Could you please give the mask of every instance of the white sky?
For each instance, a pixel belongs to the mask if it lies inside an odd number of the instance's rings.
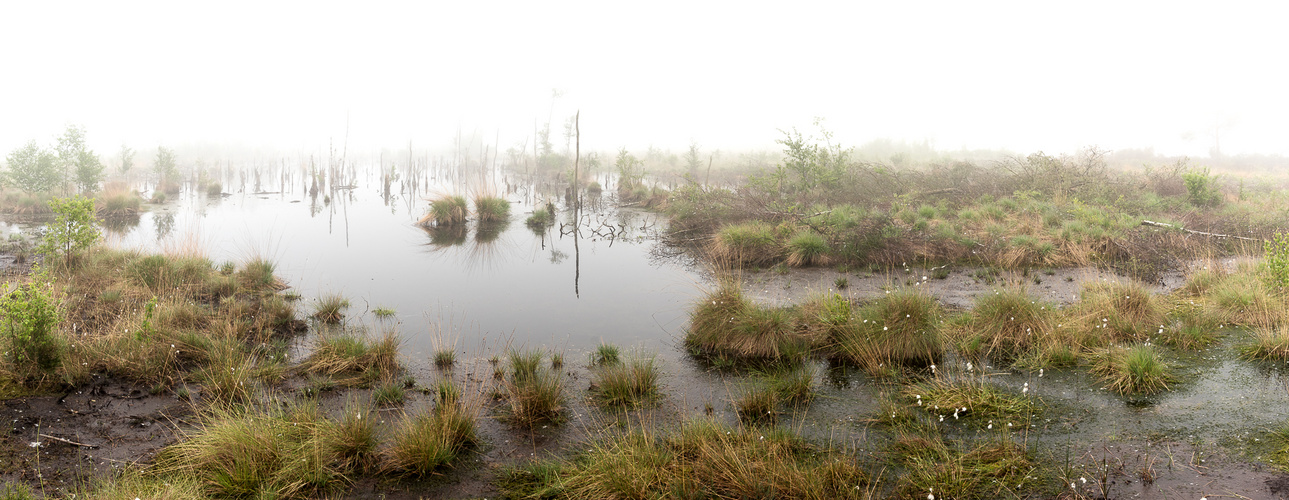
[[[812,117],[822,116],[841,142],[854,146],[875,138],[929,140],[939,148],[997,148],[1058,153],[1093,144],[1110,149],[1153,146],[1160,153],[1206,156],[1220,125],[1223,153],[1289,153],[1289,100],[1286,93],[1286,11],[1273,2],[1192,4],[1177,2],[703,2],[451,2],[242,2],[3,2],[0,9],[0,156],[33,138],[48,144],[69,122],[87,126],[91,146],[110,156],[124,141],[137,149],[204,142],[312,150],[344,139],[348,119],[350,148],[449,145],[459,127],[508,148],[531,134],[533,122],[552,116],[553,143],[561,145],[562,119],[580,108],[584,147],[602,149],[656,145],[680,149],[693,140],[707,149],[772,148],[781,128],[811,129]],[[551,89],[564,94],[552,102]]]

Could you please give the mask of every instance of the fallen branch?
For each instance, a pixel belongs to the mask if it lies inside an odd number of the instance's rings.
[[[1265,241],[1261,239],[1245,237],[1239,236],[1205,232],[1186,229],[1172,224],[1166,223],[1156,222],[1148,220],[1142,220],[1142,225],[1175,229],[1185,232],[1185,233],[1218,238],[1230,238],[1248,241]]]
[[[91,445],[80,443],[57,437],[46,434],[37,434],[38,438],[43,438],[52,440],[76,446],[94,449],[99,447],[96,445]]]

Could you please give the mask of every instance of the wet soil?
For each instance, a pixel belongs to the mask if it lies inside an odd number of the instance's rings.
[[[47,496],[69,496],[85,478],[105,475],[126,466],[148,462],[159,449],[176,440],[175,425],[191,413],[191,405],[172,395],[151,395],[143,388],[104,379],[98,380],[65,394],[22,397],[0,402],[0,410],[6,421],[7,431],[0,443],[0,479],[6,482],[21,481]]]

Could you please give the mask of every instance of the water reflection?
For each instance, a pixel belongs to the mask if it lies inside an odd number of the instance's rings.
[[[450,247],[462,245],[467,241],[468,233],[468,228],[464,223],[444,226],[419,226],[430,238],[428,245],[434,250],[438,250]]]
[[[114,236],[122,236],[140,224],[141,216],[137,213],[132,214],[127,214],[106,216],[101,219],[101,226],[110,234]]]
[[[165,212],[154,215],[153,220],[154,229],[157,241],[161,241],[167,238],[171,233],[174,227],[175,217],[173,212]]]

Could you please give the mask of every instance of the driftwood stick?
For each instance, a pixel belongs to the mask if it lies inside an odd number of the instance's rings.
[[[1263,241],[1262,239],[1245,237],[1239,236],[1205,232],[1186,229],[1172,224],[1166,223],[1156,222],[1148,220],[1142,220],[1141,225],[1177,229],[1185,233],[1218,238],[1230,238],[1248,241]]]
[[[57,437],[46,434],[38,434],[38,438],[43,438],[52,440],[76,446],[88,448],[98,448],[98,445],[91,445],[80,443]]]

